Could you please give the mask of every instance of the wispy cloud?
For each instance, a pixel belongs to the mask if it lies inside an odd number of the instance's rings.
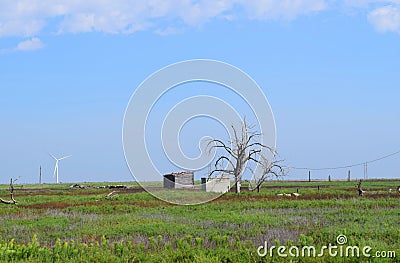
[[[389,31],[396,32],[400,33],[400,5],[398,6],[389,5],[389,6],[380,7],[376,9],[369,13],[368,18],[370,22],[378,32],[387,32]]]
[[[9,36],[32,37],[41,35],[44,31],[58,34],[100,32],[111,34],[131,34],[138,31],[149,30],[158,34],[176,34],[186,28],[201,26],[214,19],[229,20],[229,21],[242,19],[255,20],[279,20],[290,21],[302,16],[319,12],[342,5],[359,10],[363,10],[363,14],[367,13],[369,22],[379,31],[399,31],[399,19],[400,0],[217,0],[213,1],[205,0],[139,0],[135,1],[125,0],[87,0],[83,1],[75,0],[2,0],[0,14],[0,37]]]
[[[270,0],[244,0],[240,2],[245,9],[247,16],[252,19],[262,20],[273,19],[277,19],[292,20],[301,15],[318,12],[324,10],[328,8],[328,2],[324,0],[310,0],[306,1],[298,0],[282,0],[278,1]]]
[[[165,36],[168,35],[174,35],[179,34],[183,32],[181,29],[173,27],[167,27],[164,29],[158,29],[154,32],[157,33],[159,35]]]
[[[215,18],[225,19],[235,17],[251,19],[281,19],[290,20],[302,15],[323,10],[327,7],[326,0],[218,0],[214,1],[202,0],[143,0],[139,1],[119,0],[108,1],[88,0],[84,1],[72,0],[62,0],[58,1],[48,0],[11,0],[2,2],[2,7],[0,11],[0,36],[21,36],[25,37],[38,35],[52,23],[51,28],[60,34],[64,33],[101,32],[116,34],[130,34],[139,30],[151,30],[158,33],[162,31],[168,33],[164,28],[175,28],[174,23],[186,26],[199,26]]]
[[[356,10],[362,10],[367,12],[367,18],[369,22],[374,28],[377,32],[395,32],[400,33],[400,0],[345,0],[345,5]]]
[[[20,42],[14,50],[17,51],[30,51],[40,49],[44,47],[45,46],[39,38],[35,37],[32,38],[21,42]]]
[[[44,43],[38,38],[37,37],[33,37],[33,38],[19,42],[16,47],[8,49],[4,49],[0,50],[0,54],[4,54],[9,53],[21,51],[31,51],[43,48],[45,47]]]

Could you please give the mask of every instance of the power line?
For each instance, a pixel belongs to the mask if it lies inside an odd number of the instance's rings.
[[[371,163],[377,162],[387,158],[391,157],[395,155],[400,154],[400,149],[399,151],[380,157],[369,161],[358,163],[348,165],[332,167],[315,168],[307,167],[294,167],[288,166],[287,168],[298,170],[308,170],[312,171],[331,170],[336,170],[350,168],[363,165],[367,165]]]

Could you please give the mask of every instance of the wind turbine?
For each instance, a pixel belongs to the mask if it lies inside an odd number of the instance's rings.
[[[73,156],[71,155],[62,157],[57,159],[54,155],[50,154],[49,154],[52,158],[56,160],[56,162],[54,172],[54,177],[56,177],[56,181],[57,185],[59,183],[58,168],[58,163],[59,161],[67,158]]]

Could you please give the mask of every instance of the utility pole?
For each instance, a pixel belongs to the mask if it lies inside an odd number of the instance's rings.
[[[311,171],[309,171],[309,182],[311,182]]]
[[[351,180],[351,176],[350,178],[351,174],[351,172],[352,171],[348,170],[348,176],[347,181],[350,182]]]
[[[368,162],[364,163],[364,179],[365,181],[368,177],[368,163],[366,163]]]
[[[42,168],[40,165],[40,169],[39,180],[39,184],[42,184]]]

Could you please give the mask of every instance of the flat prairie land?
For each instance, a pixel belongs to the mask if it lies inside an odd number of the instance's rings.
[[[289,181],[272,181],[264,184],[259,193],[249,191],[245,184],[241,194],[227,193],[212,201],[201,205],[183,206],[173,205],[157,199],[134,183],[114,183],[128,185],[129,189],[86,188],[71,188],[70,184],[50,185],[15,185],[14,197],[19,203],[15,205],[0,204],[0,261],[5,262],[289,262],[400,262],[400,194],[397,190],[400,180],[368,180],[363,182],[364,196],[358,196],[356,182],[334,181],[305,182]],[[266,244],[270,247],[284,247],[286,256],[279,255],[277,249],[260,256],[257,249]],[[295,251],[312,246],[316,248],[316,254],[303,255]],[[344,255],[348,246],[360,248],[360,255]],[[8,200],[9,194],[7,185],[0,185],[0,197]],[[337,255],[331,255],[322,247],[337,245]],[[106,185],[111,183],[86,183],[97,186]],[[366,246],[371,248],[365,255],[361,252]],[[338,236],[345,237],[345,242],[338,243]],[[113,191],[117,192],[106,198]],[[292,193],[300,193],[297,197]],[[279,194],[292,194],[287,196]]]

